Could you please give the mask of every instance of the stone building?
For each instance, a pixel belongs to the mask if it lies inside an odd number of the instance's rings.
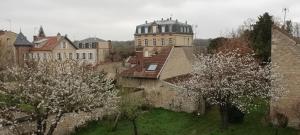
[[[35,61],[52,60],[59,60],[74,59],[76,56],[76,50],[77,48],[73,43],[67,36],[63,36],[59,33],[55,36],[46,36],[44,32],[42,27],[41,27],[38,35],[34,37],[33,45],[28,56],[28,59],[37,60]]]
[[[14,58],[15,52],[14,45],[13,45],[16,39],[17,34],[13,32],[10,31],[6,31],[0,30],[0,50],[4,56],[5,54],[5,59],[2,59],[1,62],[2,66],[6,66],[15,64],[16,62],[15,56]],[[2,55],[1,57],[3,57]]]
[[[190,73],[192,71],[193,51],[193,47],[187,46],[161,46],[157,47],[151,47],[137,48],[136,56],[130,57],[126,62],[127,69],[121,73],[122,77],[120,83],[125,87],[136,88],[143,89],[145,98],[149,100],[154,107],[160,107],[177,111],[193,112],[199,109],[197,104],[194,99],[181,101],[183,95],[179,95],[183,89],[167,81],[170,77],[171,78]]]
[[[300,41],[293,37],[283,30],[273,25],[272,32],[272,48],[271,55],[272,63],[278,65],[279,68],[277,70],[283,77],[281,84],[284,86],[286,91],[288,91],[284,96],[280,98],[278,102],[272,102],[270,109],[271,109],[270,114],[272,119],[276,124],[276,118],[274,117],[276,113],[280,113],[286,115],[289,121],[288,125],[292,127],[299,128],[300,122]]]
[[[105,62],[108,59],[111,48],[111,41],[105,41],[105,40],[94,37],[92,38],[88,38],[83,40],[77,41],[74,42],[77,48],[76,53],[76,59],[78,59],[87,63],[95,65],[101,63]]]
[[[136,26],[136,30],[134,35],[135,37],[135,46],[165,46],[169,45],[178,46],[191,46],[193,42],[193,30],[191,25],[187,24],[187,22],[183,23],[178,21],[179,20],[172,20],[172,18],[167,18],[169,19],[163,19],[156,21],[150,22],[148,23],[147,21],[143,24]]]
[[[27,40],[27,39],[23,34],[21,31],[17,36],[17,37],[14,43],[15,50],[16,54],[15,52],[16,63],[17,65],[24,66],[24,63],[25,65],[27,59],[29,56],[30,49],[33,47],[33,44]]]

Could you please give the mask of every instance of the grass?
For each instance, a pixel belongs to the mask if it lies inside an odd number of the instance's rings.
[[[219,129],[219,115],[217,109],[213,109],[208,113],[202,116],[197,117],[191,114],[180,112],[174,112],[162,109],[154,109],[150,111],[144,113],[137,119],[139,135],[275,135],[275,129],[267,124],[262,124],[262,119],[265,113],[264,111],[258,110],[246,115],[245,120],[242,124],[231,124],[228,130],[223,131]],[[117,130],[113,132],[110,130],[112,126],[112,121],[95,121],[91,122],[85,127],[78,129],[74,135],[133,135],[133,129],[132,125],[129,121],[125,120],[120,120]],[[297,135],[297,131],[289,128],[279,129],[279,135]]]

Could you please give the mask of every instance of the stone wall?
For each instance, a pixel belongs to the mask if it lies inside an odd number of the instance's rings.
[[[197,111],[201,113],[201,114],[204,113],[205,106],[203,101],[199,101],[201,102],[200,106],[198,103],[198,99],[196,99],[193,95],[195,94],[190,93],[190,95],[186,95],[184,92],[185,89],[180,88],[176,86],[161,80],[151,79],[138,79],[126,78],[122,78],[121,83],[126,87],[131,87],[144,89],[144,93],[143,95],[146,100],[148,100],[151,105],[155,107],[159,107],[175,111],[181,111],[190,113],[193,112]]]
[[[283,31],[278,28],[272,28],[272,49],[271,54],[272,52],[271,60],[272,58],[272,63],[279,66],[278,72],[284,77],[281,83],[285,86],[285,88],[288,92],[287,94],[280,98],[278,102],[271,103],[271,110],[270,114],[274,123],[276,120],[274,117],[275,113],[278,112],[284,114],[288,117],[289,121],[289,126],[299,128],[299,123],[300,109],[298,105],[298,112],[296,111],[297,107],[296,107],[300,102],[300,45],[296,43],[295,39],[292,38]]]
[[[83,126],[87,122],[93,120],[102,119],[105,114],[107,114],[109,113],[102,110],[104,109],[95,109],[94,111],[90,112],[69,113],[64,114],[64,115],[58,124],[57,127],[54,132],[54,135],[63,135],[70,134],[74,131],[76,127]],[[35,122],[24,122],[18,128],[20,133],[26,134],[31,133],[34,131],[32,130],[36,128]],[[14,135],[15,133],[11,131],[8,127],[1,127],[0,130],[0,134],[3,135]],[[49,120],[52,120],[56,117],[53,115],[49,117]],[[49,128],[51,121],[48,121],[47,124],[47,128]]]

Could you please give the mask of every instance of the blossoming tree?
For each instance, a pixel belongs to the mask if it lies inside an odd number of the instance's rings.
[[[117,91],[111,79],[107,78],[105,73],[93,69],[77,63],[76,61],[51,61],[49,62],[41,62],[26,68],[15,67],[3,72],[2,71],[0,82],[0,89],[4,95],[11,96],[17,100],[17,104],[8,105],[2,106],[2,109],[7,110],[18,111],[24,113],[28,116],[31,116],[31,119],[36,121],[36,129],[35,133],[38,135],[45,135],[43,134],[52,135],[62,117],[66,113],[84,111],[90,111],[96,108],[102,108],[108,110],[113,110],[117,108],[118,100]],[[18,122],[10,116],[0,115],[1,124],[14,125],[18,124]],[[20,108],[20,104],[25,104],[33,108],[28,111]],[[49,120],[49,115],[53,115],[57,116],[53,120]],[[47,126],[47,121],[51,121],[50,125]]]
[[[240,110],[244,112],[248,112],[252,107],[255,107],[256,99],[265,99],[266,101],[275,100],[282,95],[283,91],[283,87],[279,85],[278,81],[279,75],[271,71],[271,64],[267,64],[261,65],[254,59],[252,55],[246,54],[241,55],[237,50],[224,53],[220,52],[215,54],[210,54],[206,55],[200,54],[196,56],[192,71],[191,76],[187,81],[182,81],[178,83],[180,85],[184,87],[189,91],[196,92],[198,96],[202,96],[208,103],[219,106],[221,118],[222,128],[227,128],[228,124],[228,107],[231,105],[236,107]]]

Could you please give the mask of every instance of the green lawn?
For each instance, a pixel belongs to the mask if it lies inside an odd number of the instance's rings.
[[[214,109],[205,115],[198,117],[191,114],[174,112],[162,109],[154,109],[141,115],[137,121],[138,125],[139,134],[142,135],[275,135],[275,131],[272,127],[267,124],[263,125],[261,121],[265,111],[257,111],[247,115],[243,124],[231,124],[228,130],[224,131],[219,130],[219,117],[217,109]],[[86,127],[78,129],[74,135],[133,135],[132,124],[125,120],[119,122],[118,128],[115,132],[110,131],[112,123],[113,122],[107,121],[90,122]],[[297,135],[297,131],[287,128],[279,130],[279,135]]]

